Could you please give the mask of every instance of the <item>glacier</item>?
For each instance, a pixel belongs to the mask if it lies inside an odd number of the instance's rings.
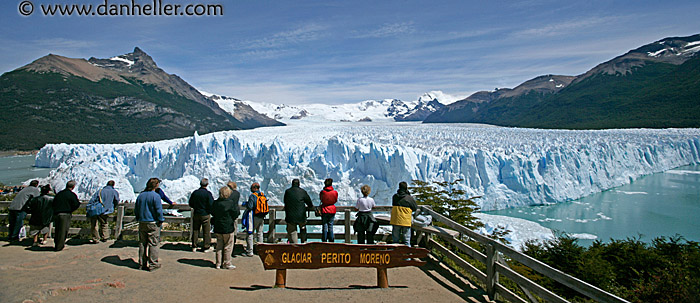
[[[186,203],[189,193],[198,187],[200,177],[210,178],[210,190],[214,192],[230,180],[236,181],[243,196],[247,196],[250,183],[259,182],[273,204],[282,204],[281,197],[293,178],[299,178],[316,203],[325,178],[333,178],[342,205],[355,205],[361,184],[368,184],[378,205],[391,205],[390,199],[400,181],[421,180],[447,181],[462,179],[457,186],[472,196],[481,196],[477,201],[482,210],[487,210],[568,201],[625,184],[642,176],[700,162],[700,129],[545,130],[496,127],[472,124],[426,124],[405,122],[341,123],[297,123],[286,126],[219,132],[163,141],[127,144],[48,144],[36,155],[35,166],[53,168],[46,181],[61,190],[71,178],[78,182],[76,190],[80,198],[86,199],[109,180],[115,180],[122,199],[133,201],[137,192],[143,189],[148,178],[157,177],[163,180],[162,186],[168,196],[179,203]]]

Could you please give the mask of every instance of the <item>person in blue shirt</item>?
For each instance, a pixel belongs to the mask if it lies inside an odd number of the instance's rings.
[[[119,193],[114,189],[115,181],[109,180],[107,185],[95,193],[89,202],[89,203],[101,203],[104,209],[103,213],[95,216],[89,217],[91,226],[92,236],[91,243],[96,243],[100,240],[105,243],[109,239],[110,235],[109,222],[108,224],[109,215],[113,213],[119,202]]]
[[[162,224],[164,219],[160,196],[155,191],[159,185],[159,180],[156,178],[152,178],[147,181],[146,189],[137,196],[134,210],[136,219],[139,223],[139,264],[141,269],[151,271],[158,270],[161,266],[158,261],[160,234]]]

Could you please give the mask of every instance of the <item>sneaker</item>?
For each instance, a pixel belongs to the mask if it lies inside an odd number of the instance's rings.
[[[232,269],[234,269],[237,267],[233,265],[228,265],[224,267],[221,268],[230,270]]]
[[[155,264],[148,268],[149,273],[150,272],[152,272],[161,268],[161,265],[159,264]]]
[[[208,247],[210,248],[206,248],[201,251],[205,253],[208,252],[213,252],[214,250],[214,248],[212,247]]]
[[[244,253],[243,256],[246,257],[252,257],[255,255],[252,253]]]
[[[221,269],[221,266],[217,265],[216,264],[215,269]]]

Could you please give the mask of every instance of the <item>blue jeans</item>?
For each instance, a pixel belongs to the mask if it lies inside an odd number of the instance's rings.
[[[9,223],[9,240],[19,240],[20,231],[24,223],[24,220],[27,214],[27,213],[23,211],[13,210],[9,210],[9,217],[8,215]]]
[[[411,234],[411,227],[409,226],[404,226],[392,225],[392,233],[393,243],[396,244],[402,244],[406,245],[410,247],[411,246],[410,242]],[[404,241],[400,243],[400,239],[402,235],[404,237]]]
[[[323,213],[322,215],[321,213],[322,221],[322,242],[334,242],[334,231],[333,226],[334,222],[335,214],[329,214]]]

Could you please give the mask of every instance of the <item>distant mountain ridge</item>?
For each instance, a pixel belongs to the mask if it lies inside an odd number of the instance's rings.
[[[42,57],[27,65],[0,76],[0,110],[8,116],[0,138],[0,150],[17,149],[22,150],[37,149],[48,143],[123,143],[159,140],[187,136],[194,132],[205,133],[216,131],[279,125],[283,124],[251,110],[242,112],[236,117],[221,109],[215,101],[205,96],[178,76],[164,72],[147,53],[136,47],[133,52],[106,59],[91,58],[87,60],[70,58],[52,54]]]
[[[205,93],[222,108],[230,113],[235,114],[242,105],[247,105],[256,111],[266,115],[271,118],[279,120],[326,121],[355,122],[384,121],[421,121],[437,110],[445,106],[442,102],[448,102],[441,92],[430,92],[422,95],[418,100],[407,102],[397,99],[367,100],[356,103],[351,103],[335,105],[323,104],[305,104],[295,105],[277,104],[248,101],[243,101],[235,98]]]
[[[700,127],[700,40],[700,34],[691,36],[666,38],[638,48],[598,65],[582,75],[574,76],[544,75],[527,81],[513,89],[501,89],[478,92],[437,111],[424,119],[425,123],[484,123],[505,126],[549,128],[598,129],[602,128],[657,127]]]

